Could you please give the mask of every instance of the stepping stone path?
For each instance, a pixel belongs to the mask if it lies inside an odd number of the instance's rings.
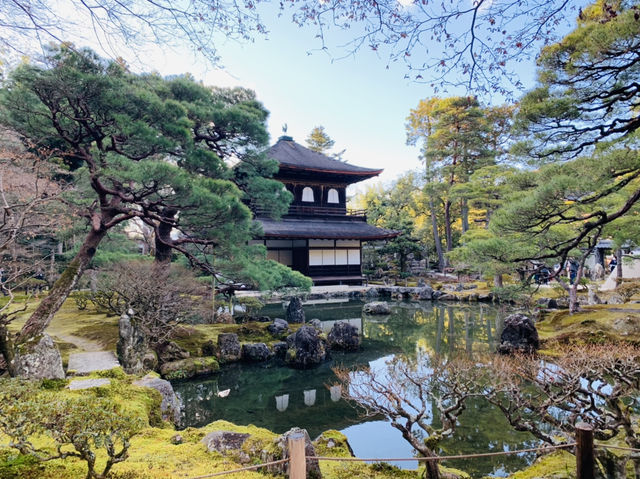
[[[111,384],[111,380],[106,378],[100,379],[82,379],[84,380],[77,379],[70,382],[68,386],[69,390],[80,390],[94,388],[103,386],[107,386]]]
[[[118,360],[114,353],[110,351],[98,351],[94,352],[90,352],[70,354],[68,364],[67,373],[73,375],[85,375],[95,371],[101,371],[108,370],[120,367]]]

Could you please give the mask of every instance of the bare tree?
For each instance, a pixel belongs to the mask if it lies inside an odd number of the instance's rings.
[[[43,270],[53,251],[41,251],[32,244],[39,237],[51,237],[68,219],[68,210],[60,200],[66,187],[63,181],[53,180],[59,172],[54,162],[47,161],[47,153],[42,151],[37,157],[27,152],[10,131],[2,130],[0,134],[3,146],[0,150],[0,295],[4,299],[0,306],[0,356],[11,357],[12,353],[7,346],[8,325],[16,316],[27,308],[27,302],[20,308],[16,310],[13,306],[16,290],[25,288],[39,271]]]
[[[207,313],[202,297],[208,294],[208,285],[196,280],[192,272],[176,265],[168,266],[148,261],[130,261],[115,264],[102,274],[98,282],[97,295],[104,295],[113,299],[106,306],[114,313],[120,315],[131,309],[135,313],[134,318],[137,328],[143,332],[151,347],[155,348],[170,340],[177,326],[183,323]]]
[[[343,398],[362,408],[366,416],[383,416],[390,420],[392,426],[400,431],[403,437],[418,453],[421,457],[437,458],[438,443],[455,432],[458,418],[464,410],[466,400],[477,393],[476,385],[485,372],[473,364],[462,360],[449,361],[424,355],[414,359],[397,356],[380,369],[364,368],[353,370],[336,368],[334,371],[341,383]],[[440,475],[437,460],[428,460],[426,464],[426,477],[430,479],[438,479]]]
[[[495,358],[490,368],[491,380],[485,388],[484,393],[490,403],[498,407],[516,430],[529,432],[542,441],[554,445],[571,443],[577,422],[587,422],[594,427],[596,439],[604,441],[621,436],[630,448],[640,448],[640,435],[634,425],[636,421],[634,415],[640,391],[640,349],[634,346],[617,345],[577,347],[563,351],[563,355],[552,363],[529,356]],[[599,458],[612,477],[622,477],[628,457],[620,457],[615,460],[603,450],[598,449]],[[640,471],[640,455],[633,453],[630,457],[633,462],[637,476]]]
[[[556,39],[555,32],[568,24],[588,2],[576,0],[480,0],[472,2],[432,2],[424,0],[403,1],[391,0],[352,2],[305,0],[288,0],[279,3],[280,16],[287,14],[295,24],[309,26],[316,31],[320,50],[338,57],[352,55],[363,49],[374,50],[389,63],[404,62],[408,69],[407,78],[442,85],[462,85],[477,92],[494,90],[511,95],[513,87],[522,89],[518,65],[538,52],[540,47]],[[34,48],[52,42],[98,43],[114,57],[121,56],[125,46],[134,54],[150,43],[164,46],[186,43],[196,52],[214,63],[220,63],[217,40],[224,38],[246,40],[267,32],[269,20],[263,23],[258,11],[275,15],[279,8],[260,9],[265,0],[194,0],[187,2],[140,0],[65,0],[57,2],[50,0],[9,0],[0,4],[0,44],[4,49],[21,55],[33,53]],[[335,30],[348,30],[349,41],[333,49]]]

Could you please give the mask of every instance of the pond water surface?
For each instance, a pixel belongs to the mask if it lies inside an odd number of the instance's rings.
[[[412,448],[388,422],[380,418],[365,418],[346,401],[339,399],[339,392],[330,387],[336,380],[331,368],[335,365],[380,367],[397,354],[414,355],[419,352],[469,355],[495,350],[506,312],[491,306],[479,304],[416,302],[391,302],[392,314],[385,316],[362,315],[362,302],[330,300],[304,305],[307,320],[319,318],[327,332],[336,320],[348,321],[358,327],[363,334],[361,351],[354,353],[333,353],[330,361],[310,370],[295,370],[276,363],[254,365],[237,363],[223,367],[214,377],[173,383],[184,405],[184,426],[201,426],[215,420],[222,419],[241,425],[253,424],[280,434],[295,426],[307,429],[312,439],[325,430],[337,428],[347,436],[356,456],[365,458],[380,457],[410,457],[414,455]],[[531,447],[538,444],[530,435],[513,431],[501,413],[482,400],[469,400],[454,436],[441,444],[441,455],[503,451]],[[446,466],[461,468],[476,477],[487,475],[504,476],[529,464],[534,457],[530,454],[446,462]],[[261,313],[272,317],[284,317],[283,305],[267,305]],[[216,392],[231,389],[229,396],[221,399]],[[415,468],[417,464],[404,462],[396,464],[405,468]]]

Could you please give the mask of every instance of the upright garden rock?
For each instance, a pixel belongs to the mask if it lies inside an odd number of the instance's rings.
[[[301,327],[298,331],[287,338],[287,344],[288,348],[285,358],[285,362],[292,367],[301,368],[307,368],[319,364],[325,360],[327,356],[325,342],[320,336],[315,328],[307,325]]]
[[[418,299],[421,300],[429,300],[433,299],[433,288],[427,285],[424,286],[419,288],[418,293]]]
[[[237,334],[233,333],[223,333],[218,336],[218,344],[219,356],[222,361],[229,362],[241,360],[241,346]]]
[[[336,322],[327,336],[327,341],[331,349],[337,349],[347,351],[357,351],[360,346],[360,336],[357,328],[349,323],[343,322]]]
[[[147,370],[144,363],[149,364],[149,360],[148,356],[150,351],[148,338],[140,329],[136,327],[133,310],[128,310],[127,313],[123,313],[119,320],[119,337],[116,348],[117,352],[117,357],[125,372],[129,374],[138,374]]]
[[[12,367],[15,375],[24,379],[64,379],[65,375],[59,350],[57,348],[48,334],[44,333],[36,337],[23,343],[18,346],[12,361]]]
[[[302,300],[298,297],[293,297],[289,303],[287,307],[286,314],[286,319],[288,323],[305,323],[305,315],[302,304]]]
[[[363,307],[363,312],[370,314],[390,314],[391,310],[387,302],[381,301],[374,302],[366,303]]]
[[[176,395],[171,383],[163,379],[158,378],[151,375],[146,376],[133,382],[133,385],[141,387],[145,387],[157,390],[162,395],[162,401],[160,407],[163,420],[168,420],[177,426],[180,421],[180,402]]]
[[[507,317],[504,324],[504,329],[501,335],[500,343],[497,349],[500,354],[511,354],[517,352],[532,354],[540,347],[538,333],[533,320],[529,317],[518,312]]]

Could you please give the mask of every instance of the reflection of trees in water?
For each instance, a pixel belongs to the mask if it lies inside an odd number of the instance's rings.
[[[427,353],[471,355],[495,350],[495,340],[501,332],[504,312],[490,305],[476,304],[420,302],[391,302],[392,314],[387,316],[361,316],[363,302],[352,301],[348,303],[332,303],[325,306],[314,305],[307,318],[319,317],[328,320],[362,317],[363,347],[359,353],[333,353],[332,361],[310,370],[295,370],[275,363],[254,365],[238,363],[224,366],[218,375],[209,378],[176,383],[175,387],[185,404],[185,425],[199,426],[218,419],[224,419],[240,425],[254,424],[280,434],[294,426],[306,428],[312,437],[328,429],[341,429],[370,420],[361,418],[356,410],[343,400],[336,401],[337,394],[328,388],[337,381],[330,367],[337,365],[351,367],[370,364],[392,353],[402,353],[414,357],[419,350]],[[480,401],[470,400],[454,439],[442,442],[443,453],[453,454],[524,447],[532,443],[528,436],[513,432],[501,414]],[[464,468],[477,477],[497,470],[489,459],[478,460],[445,464]],[[510,457],[505,460],[509,471],[522,467],[528,458]],[[219,398],[216,392],[231,389],[227,398]],[[278,314],[262,312],[273,317],[280,316],[282,309],[279,305]],[[381,425],[379,430],[382,435],[387,426]],[[382,437],[371,437],[371,441],[381,441]],[[436,415],[433,420],[437,425],[440,418]],[[307,391],[307,403],[313,405],[305,405],[305,391]]]
[[[397,303],[393,305],[393,314],[382,321],[372,316],[364,316],[364,331],[366,340],[387,340],[405,354],[414,355],[417,347],[436,354],[453,354],[464,353],[470,357],[476,352],[486,352],[495,350],[495,339],[501,331],[504,313],[499,309],[485,304],[452,304],[424,302],[425,303]]]
[[[529,434],[516,432],[509,425],[504,416],[493,408],[482,398],[470,398],[466,404],[466,409],[460,419],[460,423],[453,438],[446,439],[441,442],[441,455],[468,454],[483,452],[494,452],[536,447],[540,443]],[[448,461],[443,465],[461,469],[468,473],[473,477],[481,477],[489,471],[498,471],[501,463],[507,465],[509,470],[524,469],[535,457],[535,453],[497,457],[483,457],[465,460],[456,460]]]

